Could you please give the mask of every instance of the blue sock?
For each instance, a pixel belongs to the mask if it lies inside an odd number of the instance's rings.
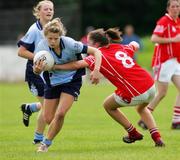
[[[43,141],[44,135],[40,133],[35,132],[34,137],[35,140],[38,140]]]
[[[41,143],[47,144],[45,145],[50,146],[52,143],[52,141],[47,139],[48,138],[44,138],[43,142]]]
[[[32,104],[28,104],[31,112],[38,112],[39,111],[38,107],[38,103],[30,103]]]

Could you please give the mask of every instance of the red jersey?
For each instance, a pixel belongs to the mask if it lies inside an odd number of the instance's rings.
[[[178,43],[170,43],[160,44],[156,44],[152,61],[152,66],[160,65],[162,63],[169,59],[176,57],[180,63],[180,42],[176,42]],[[165,14],[165,16],[164,16],[157,21],[157,24],[153,32],[153,34],[155,34],[161,37],[167,38],[171,38],[176,36],[176,35],[180,34],[180,19],[179,17],[176,21],[172,19],[169,15],[170,14]]]
[[[111,44],[107,47],[102,47],[98,49],[102,52],[102,61],[100,69],[100,71],[113,85],[117,87],[115,93],[120,96],[128,100],[129,100],[133,97],[137,96],[147,91],[154,83],[153,79],[152,78],[148,72],[143,69],[138,65],[136,63],[132,58],[134,53],[134,48],[128,45],[115,44]],[[95,59],[93,56],[89,56],[83,59],[89,64],[90,71],[91,70],[93,70],[94,66]]]

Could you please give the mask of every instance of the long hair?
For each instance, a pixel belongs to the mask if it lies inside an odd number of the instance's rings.
[[[89,39],[93,41],[93,43],[97,43],[99,44],[99,48],[100,47],[110,44],[108,43],[118,43],[116,42],[120,43],[122,40],[121,36],[122,32],[120,32],[118,27],[113,27],[115,28],[110,28],[105,31],[103,28],[97,29],[93,31],[89,32],[88,37],[89,35]]]
[[[46,24],[44,27],[44,34],[46,37],[49,32],[56,33],[58,33],[60,37],[61,36],[67,35],[66,34],[66,30],[63,24],[64,23],[62,23],[60,18],[56,18]]]

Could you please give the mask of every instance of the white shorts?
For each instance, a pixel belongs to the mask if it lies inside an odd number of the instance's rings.
[[[148,103],[154,98],[156,91],[155,85],[152,86],[152,87],[142,94],[141,94],[138,96],[132,98],[130,103],[127,102],[123,100],[123,98],[114,93],[113,95],[116,102],[121,106],[134,106],[145,103]]]
[[[175,75],[180,75],[180,62],[179,64],[176,58],[172,58],[174,59],[170,59],[166,61],[159,66],[157,66],[153,67],[154,77],[154,79],[159,81],[162,82],[170,82],[174,74]]]

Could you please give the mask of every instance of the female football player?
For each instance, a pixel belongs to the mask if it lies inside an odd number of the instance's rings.
[[[41,75],[46,84],[45,87],[45,96],[43,109],[45,121],[49,124],[49,128],[46,137],[38,148],[38,152],[47,152],[48,148],[52,143],[52,141],[55,137],[60,131],[63,125],[65,116],[68,111],[71,107],[74,101],[77,100],[78,96],[80,93],[80,89],[82,85],[82,77],[85,73],[85,69],[84,69],[62,71],[62,70],[43,71]],[[100,52],[98,49],[84,45],[80,42],[78,42],[69,37],[65,37],[66,31],[60,19],[58,18],[52,20],[52,21],[45,25],[44,30],[44,34],[46,38],[40,41],[37,48],[35,52],[38,52],[42,50],[48,51],[54,58],[56,64],[62,64],[82,59],[81,55],[82,53],[87,54],[93,54],[96,60],[95,65],[92,76],[93,83],[98,83],[99,75],[99,70],[101,62],[101,57]],[[43,69],[43,61],[35,61],[34,69],[34,73],[39,74]]]
[[[172,123],[171,128],[174,129],[180,129],[180,17],[179,19],[180,11],[180,1],[178,0],[168,0],[167,3],[167,13],[158,20],[155,28],[151,37],[151,41],[155,43],[154,56],[153,54],[152,64],[154,75],[154,79],[156,80],[157,88],[158,91],[156,95],[153,100],[149,103],[148,108],[152,113],[161,101],[166,95],[168,90],[169,83],[172,81],[177,90],[177,94],[175,102],[173,109]],[[142,120],[138,122],[140,126],[145,129],[145,125]]]
[[[33,13],[37,20],[29,29],[25,35],[26,36],[22,37],[18,43],[19,48],[18,52],[18,56],[22,57],[26,59],[27,59],[26,71],[25,80],[28,84],[30,90],[34,96],[36,96],[39,101],[39,102],[28,104],[22,104],[21,109],[23,113],[23,122],[25,126],[29,126],[29,117],[30,117],[32,113],[37,111],[42,107],[44,92],[44,83],[40,76],[33,73],[33,67],[32,69],[33,63],[34,51],[38,44],[40,40],[44,38],[44,36],[42,30],[45,24],[47,24],[52,18],[54,14],[54,6],[52,1],[48,0],[42,0],[34,7],[33,12]],[[37,122],[37,127],[35,131],[34,139],[33,143],[35,144],[40,142],[43,138],[43,133],[45,128],[45,124],[46,124],[44,120],[41,112],[40,111]]]

